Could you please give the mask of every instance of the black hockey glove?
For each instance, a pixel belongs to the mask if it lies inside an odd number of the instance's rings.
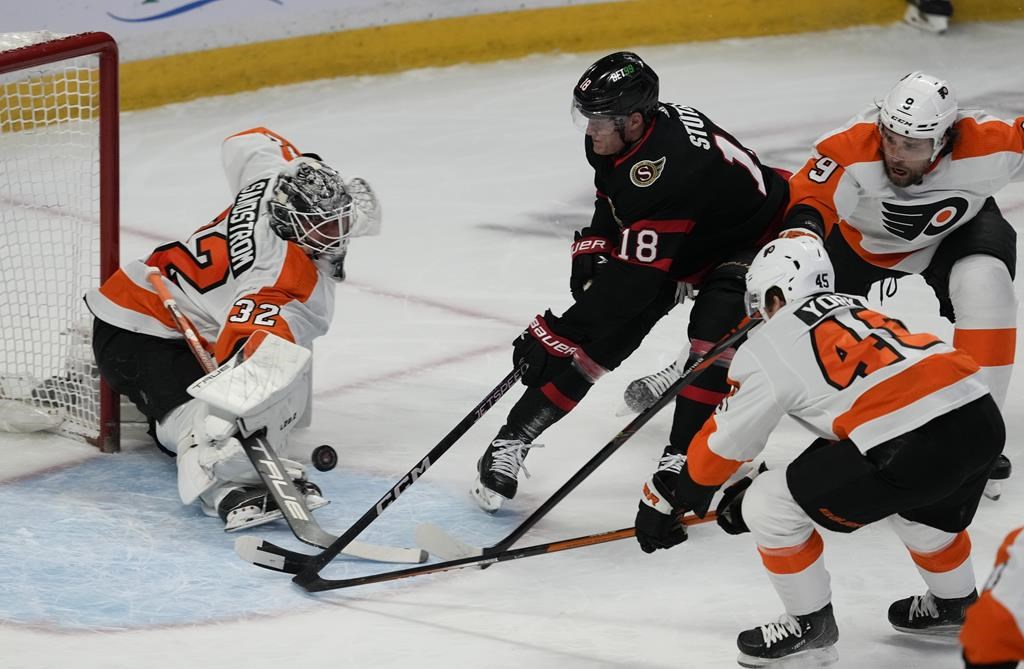
[[[609,262],[611,247],[611,242],[603,237],[589,235],[584,237],[578,230],[574,235],[574,242],[571,248],[572,259],[570,281],[570,290],[574,300],[578,300],[582,294],[590,285],[592,281]]]
[[[685,456],[674,452],[668,447],[659,464],[659,469],[644,486],[635,523],[637,539],[644,553],[650,553],[660,548],[670,548],[686,540],[688,532],[679,520],[685,512],[693,510],[700,517],[706,515],[711,499],[717,487],[703,486],[694,482],[690,477],[685,464]]]
[[[752,478],[745,477],[723,490],[723,497],[716,510],[718,525],[726,532],[731,535],[737,535],[750,532],[742,516],[742,503],[746,491],[752,483]]]
[[[819,241],[824,240],[824,224],[822,216],[816,209],[808,205],[796,205],[788,213],[782,225],[782,230],[778,233],[779,238],[807,235],[814,237]]]
[[[522,382],[529,387],[540,387],[569,367],[580,347],[570,339],[557,333],[558,319],[547,309],[543,315],[538,315],[513,343],[513,366],[518,367],[524,360],[528,366],[522,377]]]
[[[731,535],[739,535],[750,531],[742,516],[742,504],[746,491],[752,483],[754,478],[768,469],[763,460],[758,467],[751,473],[745,476],[724,489],[723,496],[716,509],[717,523],[724,531]]]
[[[686,527],[680,523],[671,494],[660,487],[665,484],[656,473],[644,486],[635,521],[636,538],[642,550],[649,554],[658,549],[668,549],[688,539]]]

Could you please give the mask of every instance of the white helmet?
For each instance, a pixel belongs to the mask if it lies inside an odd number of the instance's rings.
[[[916,71],[905,76],[890,90],[879,104],[880,109],[879,124],[893,132],[907,137],[932,139],[933,144],[932,161],[936,158],[948,140],[948,132],[956,120],[958,111],[956,96],[944,80]]]
[[[746,275],[746,301],[747,313],[752,316],[760,310],[763,318],[769,318],[762,308],[766,303],[766,295],[773,286],[779,289],[787,303],[814,294],[833,291],[834,273],[832,264],[822,244],[809,236],[776,239],[764,246],[753,260]]]

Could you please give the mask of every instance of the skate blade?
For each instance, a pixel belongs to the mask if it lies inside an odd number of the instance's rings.
[[[958,641],[959,634],[962,626],[958,624],[951,624],[931,627],[924,629],[917,629],[902,627],[893,624],[893,628],[900,632],[916,636],[923,639],[927,639],[938,642],[949,643],[954,643]]]
[[[834,645],[826,648],[813,649],[796,653],[782,658],[759,658],[747,655],[741,652],[737,660],[740,666],[751,668],[768,667],[783,669],[811,669],[832,666],[838,662],[838,652]]]
[[[1001,490],[1002,486],[1000,482],[996,480],[989,480],[986,485],[983,493],[985,497],[991,500],[996,501],[1001,498]]]

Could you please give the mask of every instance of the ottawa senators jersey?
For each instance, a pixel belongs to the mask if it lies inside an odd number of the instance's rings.
[[[885,174],[878,121],[879,110],[873,105],[841,128],[818,139],[813,156],[791,180],[790,210],[805,204],[821,214],[827,234],[836,226],[850,247],[867,263],[908,273],[920,273],[928,266],[940,241],[977,214],[986,199],[1012,181],[1024,180],[1024,115],[1008,122],[977,111],[962,111],[953,128],[955,135],[952,152],[940,157],[919,183],[905,188],[894,186]]]
[[[901,322],[869,309],[862,298],[843,294],[825,293],[785,305],[771,319],[756,327],[735,354],[729,372],[733,392],[725,398],[691,442],[688,452],[688,467],[693,480],[703,485],[720,485],[744,462],[756,457],[785,413],[816,435],[829,440],[849,439],[863,452],[989,393],[978,376],[979,367],[971,357],[930,334],[908,332]]]
[[[223,164],[231,189],[237,193],[232,204],[217,217],[184,240],[160,245],[146,259],[129,262],[99,287],[84,296],[90,311],[99,319],[123,329],[164,338],[181,338],[166,310],[147,280],[147,267],[159,267],[179,307],[193,323],[205,345],[219,362],[227,358],[241,341],[257,329],[269,330],[282,337],[309,348],[315,338],[327,332],[333,316],[335,285],[296,244],[282,239],[270,227],[267,201],[272,197],[277,176],[287,163],[301,154],[289,141],[264,128],[254,128],[227,138],[222,147]]]
[[[966,657],[973,665],[999,665],[1024,659],[1024,580],[1024,528],[1017,528],[1009,533],[998,550],[993,570],[978,601],[967,610],[966,620],[959,636]]]
[[[613,156],[595,155],[590,137],[585,140],[586,157],[595,170],[596,202],[592,223],[583,233],[607,238],[613,250],[610,263],[560,321],[584,343],[597,337],[601,328],[627,319],[647,302],[665,279],[697,284],[707,271],[741,249],[755,248],[774,235],[774,224],[780,222],[788,192],[786,181],[773,170],[762,165],[755,154],[696,109],[663,102],[641,138],[625,153]]]

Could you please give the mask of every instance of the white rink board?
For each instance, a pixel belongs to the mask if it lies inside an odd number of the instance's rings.
[[[156,3],[137,0],[108,0],[104,2],[82,2],[78,0],[35,0],[31,2],[18,1],[16,11],[4,17],[4,33],[44,29],[67,34],[85,31],[105,31],[118,41],[121,59],[127,61],[291,37],[459,16],[603,2],[607,0],[197,0],[162,0]]]

